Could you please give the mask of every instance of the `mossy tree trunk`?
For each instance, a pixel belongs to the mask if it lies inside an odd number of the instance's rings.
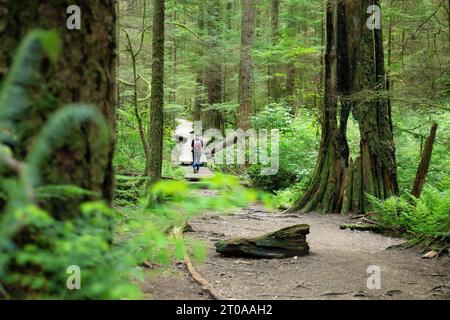
[[[95,192],[100,196],[86,196],[62,201],[57,199],[47,200],[43,206],[57,217],[66,218],[77,215],[80,202],[102,198],[110,202],[113,198],[114,178],[112,162],[115,138],[116,104],[115,70],[116,66],[116,25],[115,2],[111,0],[86,2],[79,4],[81,11],[81,30],[68,30],[66,25],[67,17],[66,10],[74,2],[69,0],[51,0],[47,1],[0,1],[0,65],[0,82],[3,80],[11,65],[13,56],[20,42],[29,31],[38,28],[58,30],[63,43],[63,52],[55,67],[47,61],[43,61],[40,73],[43,79],[29,90],[31,99],[27,113],[21,121],[17,144],[13,149],[15,157],[20,160],[24,160],[37,134],[51,115],[64,104],[81,102],[96,105],[109,123],[112,138],[106,148],[98,149],[97,137],[98,131],[94,126],[87,125],[74,132],[70,140],[64,145],[55,150],[45,166],[41,168],[43,183],[49,185],[63,185],[72,184]]]
[[[149,169],[149,185],[153,184],[161,179],[162,173],[163,148],[164,128],[164,58],[165,26],[165,0],[153,0],[153,41],[152,45],[153,49],[152,58],[151,103],[149,138],[149,144],[151,148],[148,167]]]
[[[359,125],[360,131],[361,186],[362,204],[359,209],[363,211],[370,208],[363,194],[367,193],[382,199],[398,194],[397,169],[390,102],[387,96],[382,30],[377,28],[370,30],[366,25],[367,17],[366,10],[371,5],[380,5],[379,1],[367,0],[360,0],[352,3],[350,7],[351,17],[347,18],[347,27],[350,37],[348,43],[348,59],[354,71],[351,78],[350,99],[354,105],[352,112]],[[353,43],[351,39],[358,39],[358,43]]]
[[[322,137],[317,166],[305,194],[297,202],[291,210],[335,212],[362,212],[369,209],[365,193],[370,194],[382,199],[398,193],[395,152],[392,130],[392,123],[390,105],[386,96],[385,76],[381,30],[370,30],[366,25],[367,16],[366,11],[370,4],[380,4],[376,1],[364,0],[353,1],[339,0],[327,2],[326,22],[325,95],[322,116]],[[359,125],[361,141],[359,157],[354,160],[349,159],[349,149],[346,136],[348,120],[351,112]]]

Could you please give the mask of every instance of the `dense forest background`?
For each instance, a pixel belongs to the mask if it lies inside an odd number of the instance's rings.
[[[273,191],[289,188],[301,193],[313,171],[320,141],[321,112],[324,86],[323,80],[324,66],[322,58],[325,50],[325,3],[321,1],[274,1],[254,2],[255,17],[254,36],[249,64],[251,69],[251,113],[254,128],[280,128],[283,132],[281,144],[281,166],[279,174],[273,177],[260,177],[251,167],[247,172],[256,186]],[[442,185],[448,177],[448,116],[448,52],[449,48],[448,5],[445,1],[382,1],[382,27],[385,67],[390,84],[389,95],[392,107],[392,118],[398,168],[398,182],[400,191],[411,191],[426,140],[434,122],[439,124],[427,181],[432,186]],[[175,126],[174,117],[193,119],[199,108],[203,114],[202,120],[207,123],[212,112],[218,116],[219,122],[212,123],[221,128],[236,128],[242,115],[239,111],[242,7],[239,1],[186,2],[166,1],[165,104],[167,140]],[[133,61],[129,50],[130,44],[137,52],[143,38],[144,44],[150,41],[151,7],[143,1],[119,1],[119,57],[118,66],[119,136],[117,165],[127,164],[125,171],[141,172],[145,162],[133,112],[135,93],[137,97],[140,117],[145,120],[149,112],[149,80],[151,76],[151,46],[144,45]],[[350,157],[355,159],[359,152],[360,135],[357,122],[350,114],[347,134]],[[136,78],[136,94],[132,86],[134,67]],[[148,131],[148,121],[142,121],[143,132]],[[171,170],[168,161],[163,169],[169,174]],[[172,144],[166,143],[168,153]]]
[[[410,243],[443,252],[449,248],[450,212],[450,106],[449,102],[450,2],[443,0],[324,1],[320,0],[213,0],[209,1],[155,0],[118,0],[84,6],[80,31],[65,31],[67,0],[48,5],[0,4],[0,85],[0,182],[0,297],[119,298],[141,296],[135,282],[143,277],[137,267],[145,262],[168,263],[173,257],[182,258],[188,250],[199,261],[206,255],[200,243],[184,241],[172,231],[202,212],[241,206],[259,200],[278,210],[370,215],[371,222],[384,231],[409,238]],[[232,129],[280,129],[280,167],[277,175],[260,175],[261,164],[209,166],[218,175],[207,182],[209,188],[220,189],[219,196],[202,199],[183,178],[184,172],[171,158],[177,119],[203,122],[203,128]],[[66,291],[66,267],[75,264],[83,270],[84,291]],[[381,5],[382,30],[366,28],[368,5]]]

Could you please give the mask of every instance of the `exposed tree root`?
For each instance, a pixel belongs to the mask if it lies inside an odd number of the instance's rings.
[[[212,298],[215,300],[227,300],[224,296],[215,290],[209,282],[201,276],[193,265],[187,252],[185,250],[184,255],[184,263],[186,266],[189,273],[193,280],[199,284],[204,292],[208,294]],[[176,239],[182,239],[182,228],[174,228],[173,233]]]

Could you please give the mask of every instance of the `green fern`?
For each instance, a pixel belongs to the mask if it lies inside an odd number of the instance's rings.
[[[65,144],[71,136],[72,130],[78,128],[81,124],[92,123],[96,124],[99,129],[98,140],[99,150],[103,149],[104,145],[108,143],[109,137],[109,131],[106,122],[101,114],[93,106],[81,105],[68,105],[55,113],[49,120],[39,134],[33,147],[27,157],[28,169],[28,174],[34,186],[39,185],[40,183],[39,169],[46,159],[51,156],[52,151],[59,146]]]
[[[450,189],[440,190],[434,187],[427,185],[424,189],[420,198],[418,199],[410,195],[403,197],[394,197],[384,200],[378,199],[369,195],[368,196],[373,208],[374,214],[371,219],[383,228],[402,232],[408,236],[411,244],[421,244],[428,248],[432,243],[437,242],[450,243],[450,223],[449,219],[450,201]]]
[[[28,34],[22,42],[14,59],[13,65],[4,82],[0,94],[0,143],[4,142],[11,143],[11,138],[4,132],[7,130],[13,130],[17,128],[21,117],[25,114],[30,105],[30,89],[36,86],[39,81],[39,67],[41,62],[44,57],[48,57],[53,63],[57,61],[61,47],[61,43],[56,32],[51,31],[35,30]]]

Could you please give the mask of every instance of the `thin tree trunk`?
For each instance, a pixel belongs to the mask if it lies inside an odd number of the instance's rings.
[[[296,69],[294,61],[289,61],[285,68],[286,68],[286,94],[288,97],[288,101],[291,107],[292,113],[294,116],[297,112],[297,107],[296,84]],[[297,15],[298,8],[297,3],[293,2],[289,5],[289,11],[291,14],[288,18],[287,26],[288,26],[289,33],[291,37],[297,38],[297,24],[295,19]]]
[[[171,91],[171,102],[176,103],[177,80],[177,63],[178,65],[177,56],[177,50],[176,35],[177,27],[174,23],[173,27],[172,52],[172,60],[173,58],[172,65],[173,63],[172,70],[172,77],[173,81]],[[176,4],[177,4],[176,0],[174,1],[173,12],[173,21],[176,22],[177,20]]]
[[[217,38],[220,34],[220,4],[218,0],[214,0],[209,3],[206,26],[206,30],[208,37],[207,49],[208,53],[204,70],[204,84],[206,88],[207,100],[207,106],[208,110],[203,111],[203,128],[207,129],[212,128],[223,130],[223,119],[220,111],[214,108],[214,105],[222,102],[222,69],[221,58],[222,52],[220,52],[219,44]]]
[[[194,103],[193,118],[194,121],[202,121],[202,106],[205,102],[204,99],[203,80],[204,70],[204,66],[199,66],[198,68],[196,80]],[[200,31],[201,36],[205,38],[204,21],[204,10],[202,10],[198,20],[198,27]],[[204,43],[202,40],[200,44],[200,48],[198,51],[198,56],[203,58],[204,54]]]
[[[137,74],[137,69],[136,60],[143,46],[145,35],[146,28],[145,24],[146,20],[146,0],[143,1],[142,22],[142,27],[139,48],[135,51],[132,44],[129,34],[124,30],[126,36],[127,42],[127,51],[129,52],[132,64],[133,76],[133,109],[135,116],[141,141],[143,147],[145,160],[145,164],[144,175],[147,175],[148,171],[149,160],[150,150],[148,142],[146,138],[145,131],[142,119],[139,108],[138,93],[137,88],[137,82],[139,78]]]
[[[115,79],[116,59],[116,18],[115,1],[107,0],[99,2],[89,2],[83,3],[81,19],[81,29],[72,31],[64,30],[60,34],[64,49],[55,67],[44,61],[42,80],[29,90],[32,95],[26,117],[20,120],[20,131],[17,137],[17,145],[13,148],[14,156],[19,160],[24,160],[36,136],[52,113],[65,104],[81,102],[96,105],[109,124],[111,135],[110,143],[103,149],[99,149],[97,135],[99,130],[89,125],[84,126],[71,135],[70,141],[54,151],[52,156],[41,170],[44,185],[64,185],[70,184],[96,192],[99,196],[85,196],[75,199],[51,199],[42,204],[46,210],[61,218],[68,218],[78,215],[80,202],[102,198],[112,202],[114,190],[114,175],[112,162],[114,150],[116,130],[116,83]],[[4,1],[0,3],[0,11],[6,13],[0,19],[0,83],[8,71],[14,54],[20,42],[28,32],[36,28],[60,30],[66,26],[66,9],[73,4],[73,0],[50,0],[46,1]]]
[[[449,46],[450,48],[450,0],[448,0],[447,16],[448,18],[448,29],[449,35],[448,33]]]
[[[432,152],[435,140],[438,125],[436,122],[432,127],[429,135],[425,143],[425,146],[423,152],[422,158],[417,170],[416,176],[411,193],[414,197],[419,198],[423,189],[426,179],[428,172],[429,167],[431,160]]]
[[[195,100],[194,105],[193,120],[196,121],[200,121],[202,117],[201,116],[202,107],[203,99],[202,100],[203,95],[203,91],[202,74],[198,74],[200,75],[197,75],[195,91]]]
[[[280,82],[278,78],[279,67],[275,65],[270,65],[268,68],[269,77],[268,84],[269,100],[275,102],[279,101],[281,97],[281,93]],[[271,42],[274,47],[278,44],[279,36],[279,20],[280,0],[271,0],[271,13],[270,17],[271,31]]]
[[[161,179],[162,172],[163,150],[164,126],[164,64],[165,18],[165,0],[153,0],[153,41],[152,45],[153,49],[151,101],[150,123],[149,136],[149,143],[151,146],[149,169],[149,185],[153,184]]]
[[[240,64],[238,88],[238,121],[237,126],[241,129],[248,129],[250,126],[250,120],[253,110],[253,70],[251,52],[255,37],[256,5],[256,0],[243,0],[243,9],[241,27],[241,49]]]

